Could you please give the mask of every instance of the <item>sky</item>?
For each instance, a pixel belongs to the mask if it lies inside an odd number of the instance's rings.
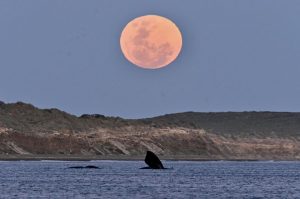
[[[20,101],[32,104],[40,108],[57,108],[72,114],[94,113],[127,118],[141,118],[186,111],[205,112],[230,111],[300,111],[300,0],[225,0],[162,0],[63,0],[13,0],[0,0],[0,100],[8,103]],[[160,15],[171,19],[180,28],[183,38],[183,48],[177,60],[165,68],[157,70],[147,70],[136,67],[125,59],[120,49],[119,39],[122,30],[126,24],[134,18],[150,14]]]

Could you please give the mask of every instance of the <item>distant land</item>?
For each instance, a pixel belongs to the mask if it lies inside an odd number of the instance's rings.
[[[39,109],[29,104],[20,102],[8,104],[0,101],[0,159],[4,160],[29,159],[57,159],[74,160],[103,159],[143,159],[147,149],[157,153],[162,159],[183,160],[300,160],[300,113],[282,112],[227,112],[205,113],[190,112],[171,114],[157,117],[142,119],[125,119],[118,117],[109,117],[97,114],[91,115],[85,114],[78,117],[56,109]]]

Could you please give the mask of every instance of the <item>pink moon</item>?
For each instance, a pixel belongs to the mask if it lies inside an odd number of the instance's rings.
[[[179,28],[175,25],[176,24],[167,18],[155,15],[147,15],[136,18],[128,23],[123,30],[120,39],[120,43],[121,49],[123,53],[127,60],[139,67],[146,69],[158,69],[166,66],[173,62],[178,56],[181,50],[182,46],[182,36]]]

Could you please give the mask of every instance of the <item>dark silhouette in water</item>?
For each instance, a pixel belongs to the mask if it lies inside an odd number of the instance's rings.
[[[151,151],[147,151],[147,153],[145,159],[145,163],[150,167],[144,167],[140,169],[165,169],[162,163],[158,157],[152,152]]]
[[[101,169],[99,167],[91,165],[87,165],[89,166],[76,166],[68,167],[71,169]]]

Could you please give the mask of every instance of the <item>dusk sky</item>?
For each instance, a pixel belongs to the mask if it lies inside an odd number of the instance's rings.
[[[0,101],[13,102],[21,101],[32,104],[40,108],[57,108],[75,115],[86,113],[97,113],[109,116],[120,116],[126,118],[135,118],[148,117],[170,113],[189,111],[205,112],[226,111],[300,111],[300,0],[247,0],[243,1],[233,0],[186,0],[65,0],[25,0],[0,0]],[[183,48],[177,60],[165,68],[154,70],[141,69],[126,60],[121,52],[119,40],[123,28],[128,22],[137,17],[150,14],[160,15],[171,19],[180,28],[183,38]]]

